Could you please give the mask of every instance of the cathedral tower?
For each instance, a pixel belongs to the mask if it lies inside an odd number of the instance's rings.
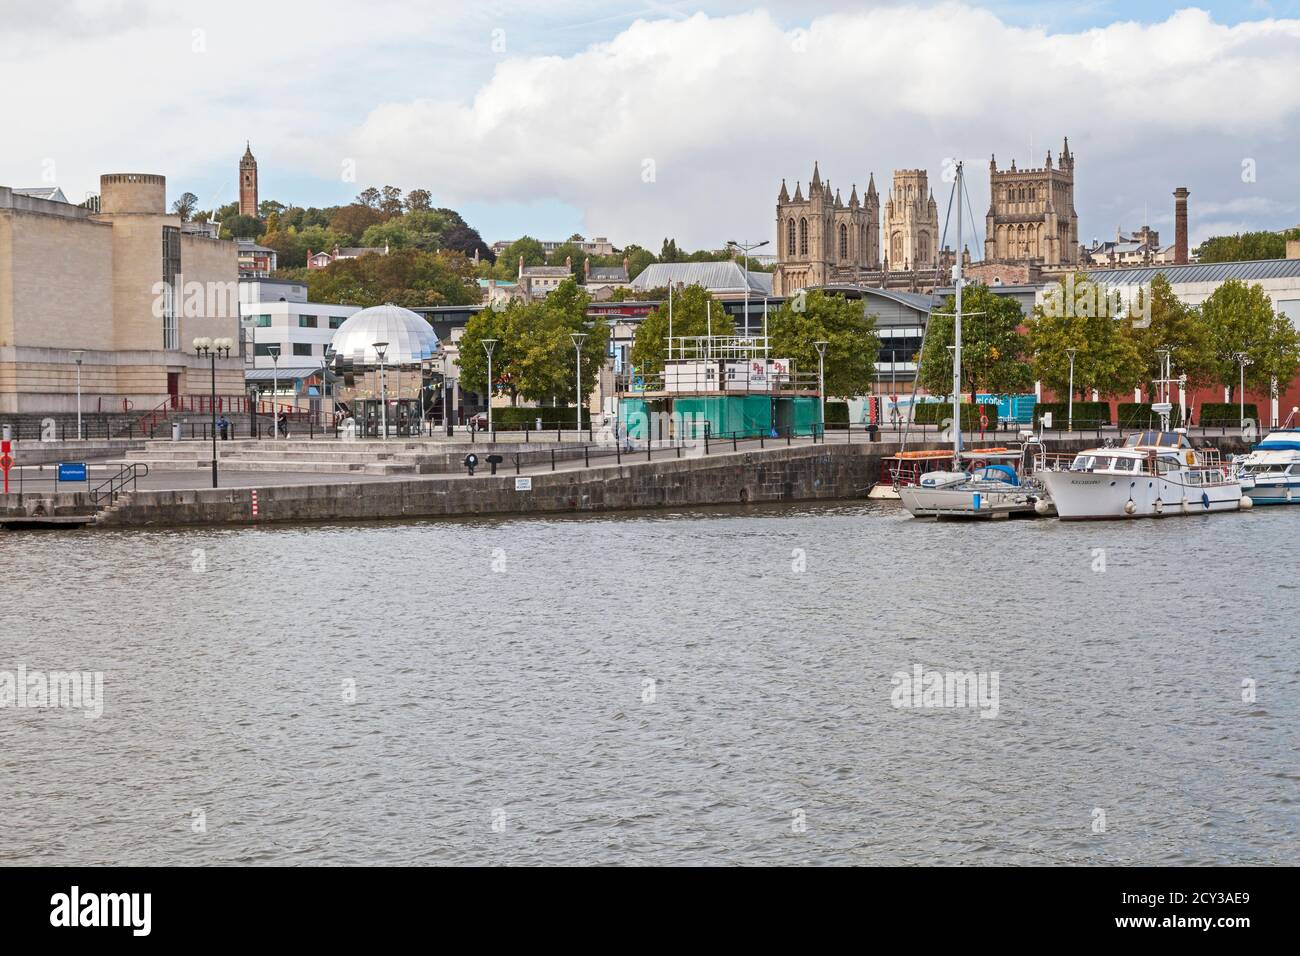
[[[1079,262],[1078,219],[1074,205],[1074,180],[1075,158],[1069,150],[1067,137],[1055,167],[1049,150],[1042,168],[1018,169],[1013,159],[1009,170],[999,170],[994,156],[990,163],[990,181],[991,203],[986,220],[985,261],[1016,262],[1037,261],[1046,266],[1074,265]]]
[[[847,203],[829,181],[822,182],[819,166],[815,163],[806,198],[799,182],[792,197],[784,180],[778,195],[776,212],[777,262],[773,280],[774,294],[786,295],[798,289],[818,287],[838,281],[853,282],[858,272],[879,270],[879,239],[878,230],[879,200],[872,177],[863,198],[859,199],[856,184],[852,184]]]
[[[890,271],[931,270],[936,268],[936,254],[939,241],[937,204],[928,185],[928,175],[924,169],[895,170],[891,192],[885,207],[885,252]]]

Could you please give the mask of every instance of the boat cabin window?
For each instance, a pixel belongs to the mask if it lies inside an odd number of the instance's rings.
[[[1289,472],[1292,475],[1300,475],[1300,463],[1290,465]]]
[[[1095,456],[1092,470],[1097,471],[1101,471],[1106,470],[1111,467],[1113,460],[1110,456]]]
[[[1085,455],[1080,455],[1075,458],[1070,467],[1071,471],[1088,471],[1092,469],[1093,460],[1093,456]]]
[[[1185,434],[1178,432],[1164,432],[1148,430],[1129,435],[1125,441],[1125,447],[1152,446],[1179,448],[1191,448],[1191,445]]]
[[[1130,459],[1118,457],[1114,459],[1114,471],[1127,474],[1135,471],[1138,464],[1138,459]]]
[[[1172,471],[1180,470],[1181,464],[1177,456],[1166,456],[1162,455],[1156,461],[1156,474],[1166,474]]]

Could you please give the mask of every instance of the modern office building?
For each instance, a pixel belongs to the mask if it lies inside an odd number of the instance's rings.
[[[277,366],[272,357],[273,347],[278,347],[278,367],[282,369],[319,369],[325,357],[325,348],[346,319],[360,310],[360,306],[323,304],[308,302],[306,283],[264,278],[246,278],[239,281],[241,314],[250,368],[267,369]]]

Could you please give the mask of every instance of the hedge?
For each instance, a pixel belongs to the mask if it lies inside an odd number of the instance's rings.
[[[825,406],[825,423],[827,427],[832,429],[847,428],[849,424],[849,408],[847,403],[840,401],[832,402],[828,401]]]
[[[1073,405],[1073,425],[1080,427],[1094,427],[1111,424],[1110,406],[1108,402],[1075,401]],[[1034,410],[1034,421],[1037,425],[1046,413],[1052,413],[1052,430],[1067,428],[1071,419],[1069,402],[1038,402]]]
[[[497,431],[514,430],[533,430],[537,419],[541,418],[544,430],[553,430],[557,428],[572,429],[576,423],[577,413],[575,407],[522,407],[510,406],[508,407],[494,407],[492,411],[493,426]],[[583,408],[583,427],[587,428],[591,426],[589,409]]]
[[[979,429],[981,410],[988,420],[990,428],[994,428],[998,420],[998,405],[977,405],[964,403],[960,406],[961,430],[975,430]],[[917,424],[941,424],[951,420],[952,408],[951,403],[941,402],[934,403],[928,402],[915,405],[913,421]]]
[[[1242,418],[1259,422],[1259,418],[1256,403],[1245,403],[1243,413],[1242,406],[1235,402],[1225,403],[1214,403],[1206,402],[1200,406],[1200,426],[1238,426]]]
[[[1160,416],[1153,411],[1151,403],[1129,403],[1119,403],[1117,413],[1118,423],[1121,428],[1152,429],[1161,427]],[[1173,404],[1169,417],[1169,424],[1171,428],[1181,427],[1181,410],[1177,404]]]

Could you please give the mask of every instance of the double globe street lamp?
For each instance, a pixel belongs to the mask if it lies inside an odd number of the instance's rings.
[[[220,338],[196,337],[192,344],[196,354],[200,357],[210,357],[211,389],[210,396],[211,402],[212,432],[211,436],[212,448],[211,468],[212,472],[212,488],[218,488],[217,418],[215,383],[215,362],[217,357],[228,358],[235,342],[229,338]]]

